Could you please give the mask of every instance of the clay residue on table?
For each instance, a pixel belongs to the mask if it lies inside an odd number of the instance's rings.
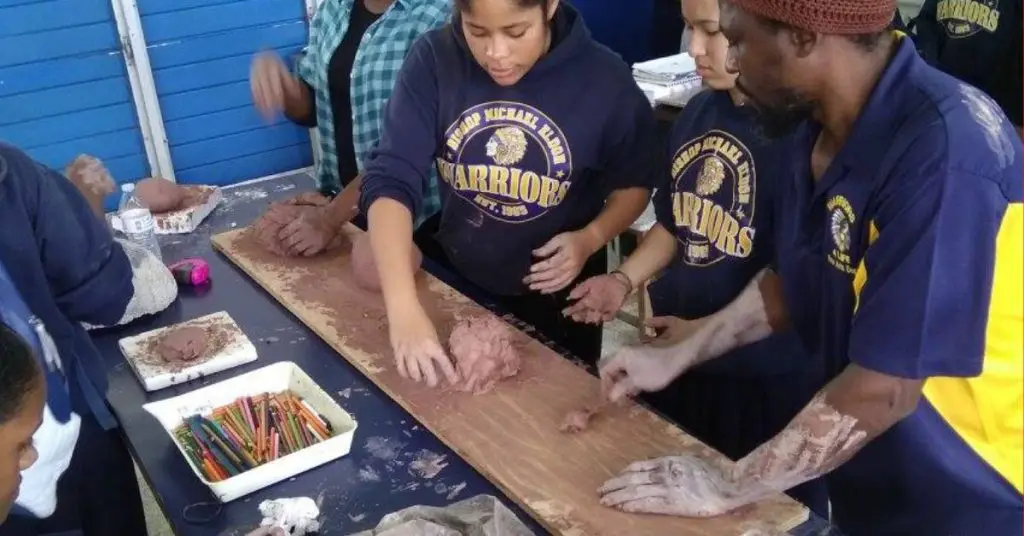
[[[230,344],[235,340],[238,335],[237,329],[230,325],[214,320],[204,320],[185,323],[143,342],[140,355],[136,356],[136,360],[154,371],[146,376],[178,372],[205,362],[222,352]],[[162,353],[162,347],[165,342],[164,336],[172,331],[185,329],[194,328],[204,330],[206,338],[205,345],[202,351],[192,360],[167,361]]]
[[[458,321],[452,330],[449,340],[450,355],[454,359],[460,379],[463,383],[460,388],[465,391],[481,394],[491,390],[498,381],[514,376],[518,373],[521,363],[519,352],[514,343],[514,331],[509,325],[490,313],[485,313],[464,318]]]
[[[239,233],[232,245],[233,249],[255,264],[275,270],[277,278],[284,283],[285,291],[295,299],[322,311],[331,329],[351,347],[360,351],[356,358],[367,373],[375,373],[386,369],[394,369],[387,318],[382,295],[378,292],[367,290],[356,283],[351,260],[351,246],[357,237],[350,234],[343,235],[339,246],[312,257],[289,258],[287,268],[282,267],[281,257],[265,248],[253,226],[246,231]],[[417,275],[417,286],[421,303],[434,323],[440,340],[446,341],[457,319],[478,308],[464,298],[438,300],[435,293],[430,290],[423,275]],[[339,311],[352,312],[357,314],[338,314]]]
[[[585,435],[567,436],[557,431],[569,411],[596,403],[600,381],[522,331],[514,330],[522,361],[519,375],[503,382],[488,396],[476,396],[453,389],[437,389],[399,377],[390,346],[382,296],[359,289],[352,280],[345,248],[312,258],[282,259],[264,251],[242,230],[219,234],[212,239],[216,247],[421,423],[497,486],[529,509],[545,528],[559,535],[582,534],[593,536],[656,536],[666,534],[685,536],[713,536],[738,533],[738,525],[754,518],[779,527],[792,527],[806,519],[808,510],[781,494],[760,501],[751,509],[707,520],[628,514],[599,505],[596,489],[635,461],[686,453],[721,457],[692,438],[667,432],[668,423],[634,402],[592,424]],[[447,341],[457,320],[482,314],[487,310],[425,273],[416,279],[420,300],[437,329],[440,341]],[[384,481],[392,471],[381,457],[365,456]],[[416,480],[432,487],[437,481]],[[560,511],[563,505],[572,505],[572,511]]]

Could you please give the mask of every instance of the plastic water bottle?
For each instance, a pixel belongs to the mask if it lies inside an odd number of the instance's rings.
[[[122,231],[127,239],[148,250],[162,261],[162,255],[155,231],[154,219],[148,207],[140,201],[134,192],[135,184],[122,184],[121,189],[122,194],[119,205],[118,217],[121,223]]]

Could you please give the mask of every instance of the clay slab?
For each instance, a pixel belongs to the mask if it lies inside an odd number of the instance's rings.
[[[712,458],[722,456],[647,409],[634,403],[607,409],[584,432],[568,435],[558,431],[567,413],[593,403],[594,393],[600,392],[599,380],[519,329],[514,329],[517,344],[522,343],[520,374],[497,384],[492,391],[478,396],[449,388],[434,389],[402,379],[394,366],[382,297],[364,292],[352,281],[347,248],[338,248],[316,257],[283,258],[264,252],[245,228],[213,236],[212,243],[219,250],[448,446],[526,510],[551,533],[563,536],[737,536],[757,530],[769,534],[781,534],[807,520],[808,510],[782,493],[714,519],[695,519],[629,514],[600,506],[597,488],[633,461],[688,452]],[[425,272],[416,280],[420,299],[443,341],[447,339],[454,324],[462,317],[487,313],[482,307]],[[362,232],[352,226],[345,231],[350,238]]]
[[[146,390],[150,392],[178,384],[254,361],[258,358],[256,348],[227,312],[222,311],[120,340],[118,344],[127,361]],[[171,331],[184,326],[194,326],[203,328],[220,335],[221,341],[210,340],[206,349],[213,355],[199,357],[195,361],[172,364],[165,363],[156,352],[156,346],[163,335]]]

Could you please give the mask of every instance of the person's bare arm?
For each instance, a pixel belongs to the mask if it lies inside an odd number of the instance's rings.
[[[601,213],[584,228],[584,233],[593,238],[593,253],[627,230],[632,223],[643,213],[650,199],[650,189],[639,187],[631,187],[613,191],[609,196]]]
[[[894,377],[851,364],[805,407],[782,432],[737,462],[732,476],[737,503],[746,504],[788,489],[826,474],[850,459],[864,446],[914,411],[922,394],[924,380]]]
[[[631,287],[637,289],[643,282],[647,281],[667,266],[675,256],[678,243],[674,236],[658,222],[651,229],[643,238],[637,248],[618,269],[630,280]]]
[[[777,435],[734,464],[705,459],[687,454],[634,463],[621,474],[605,483],[600,490],[602,504],[628,512],[658,513],[694,517],[716,516],[772,496],[827,473],[851,459],[860,449],[912,412],[920,399],[924,380],[893,377],[852,364],[831,382]]]
[[[298,125],[311,128],[317,125],[316,111],[312,92],[310,86],[297,76],[293,76],[284,95],[284,114],[289,120]]]
[[[772,270],[766,269],[757,275],[731,303],[716,313],[693,321],[694,326],[690,335],[676,346],[663,349],[677,364],[679,370],[685,370],[725,354],[734,349],[766,338],[773,333],[786,330],[790,323],[784,301],[780,279]],[[673,348],[686,346],[685,351],[673,351]]]
[[[358,213],[358,204],[362,182],[362,176],[358,176],[342,189],[342,190],[328,205],[326,211],[326,216],[328,221],[331,226],[336,228],[352,220]]]
[[[412,248],[413,221],[411,212],[405,205],[390,198],[383,197],[376,200],[368,209],[368,224],[370,240],[380,279],[382,292],[388,311],[405,311],[412,307],[419,307],[416,291],[412,259]]]

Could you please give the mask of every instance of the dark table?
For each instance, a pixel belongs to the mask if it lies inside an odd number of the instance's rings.
[[[176,534],[190,536],[243,535],[261,521],[257,506],[264,499],[309,496],[320,503],[324,535],[341,535],[371,528],[387,513],[418,504],[441,506],[479,494],[497,496],[539,535],[546,532],[502,493],[440,441],[251,280],[210,247],[211,235],[248,224],[264,210],[268,203],[312,188],[312,178],[303,171],[290,175],[226,189],[223,203],[193,234],[161,236],[165,262],[198,255],[210,263],[213,284],[203,293],[184,289],[175,303],[162,313],[136,321],[128,326],[95,332],[94,340],[109,367],[110,386],[107,397],[122,425],[122,431],[140,469]],[[360,422],[350,455],[222,506],[194,475],[159,423],[141,408],[144,403],[169,398],[278,361],[293,361]],[[223,310],[229,313],[258,348],[258,361],[185,384],[147,394],[124,361],[116,343],[121,338]],[[433,478],[423,478],[409,469],[411,460],[432,453],[445,457],[446,467]],[[476,294],[468,284],[426,261],[427,270],[472,297]],[[808,535],[831,534],[826,523],[817,518],[793,534]],[[218,514],[209,522],[197,524],[189,520],[214,513]]]

